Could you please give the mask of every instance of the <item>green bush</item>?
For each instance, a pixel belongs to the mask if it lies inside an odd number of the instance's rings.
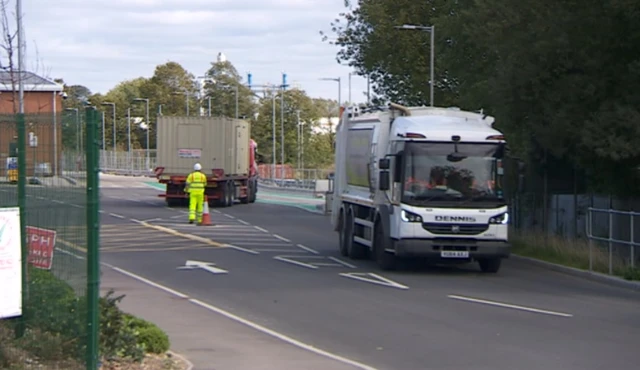
[[[170,342],[166,333],[156,325],[148,321],[125,313],[127,324],[134,332],[137,340],[137,343],[143,346],[146,352],[158,354],[164,353],[170,349]]]
[[[81,359],[85,355],[86,343],[86,318],[87,296],[78,297],[69,285],[56,277],[49,271],[29,267],[28,274],[29,279],[27,301],[23,311],[28,329],[26,336],[15,342],[37,357],[54,360],[70,357]],[[99,349],[101,357],[106,359],[127,358],[140,362],[147,353],[163,353],[169,349],[169,340],[167,335],[154,324],[144,320],[122,312],[118,305],[125,295],[117,296],[111,291],[99,299],[100,321]],[[37,336],[41,336],[41,340],[37,340]],[[16,320],[9,320],[8,324]]]

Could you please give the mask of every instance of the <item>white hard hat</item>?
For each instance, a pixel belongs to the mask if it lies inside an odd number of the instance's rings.
[[[194,170],[199,171],[202,169],[201,165],[198,163],[197,162],[194,166]]]

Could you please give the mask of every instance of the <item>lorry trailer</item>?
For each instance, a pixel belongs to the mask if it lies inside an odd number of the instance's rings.
[[[509,216],[504,181],[506,140],[501,132],[493,128],[494,118],[485,114],[463,111],[457,108],[421,107],[406,107],[392,103],[365,113],[356,107],[345,109],[336,132],[335,169],[331,219],[334,230],[338,232],[340,253],[353,259],[372,257],[382,270],[395,269],[398,258],[419,258],[439,264],[456,264],[477,261],[483,272],[494,273],[500,269],[502,259],[510,256],[508,233]]]
[[[205,192],[210,206],[231,207],[237,199],[243,204],[255,202],[258,188],[257,183],[256,142],[250,138],[251,130],[250,123],[244,120],[223,117],[195,116],[159,116],[157,127],[157,166],[154,171],[159,182],[166,185],[166,192],[158,196],[165,198],[169,207],[188,204],[188,196],[184,191],[187,176],[192,172],[195,163],[201,163],[203,173],[207,175],[208,183]]]

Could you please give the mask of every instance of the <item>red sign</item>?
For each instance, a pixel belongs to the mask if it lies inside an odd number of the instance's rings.
[[[27,227],[28,245],[29,251],[28,262],[32,265],[37,268],[49,270],[51,269],[56,237],[56,232],[57,231],[28,226]]]

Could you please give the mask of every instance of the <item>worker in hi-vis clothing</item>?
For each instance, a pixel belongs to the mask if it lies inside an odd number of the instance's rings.
[[[186,186],[184,191],[189,195],[189,223],[191,224],[197,220],[197,223],[201,223],[203,216],[203,207],[205,190],[207,183],[207,176],[201,172],[202,167],[198,162],[194,166],[194,171],[189,174],[186,180]]]

